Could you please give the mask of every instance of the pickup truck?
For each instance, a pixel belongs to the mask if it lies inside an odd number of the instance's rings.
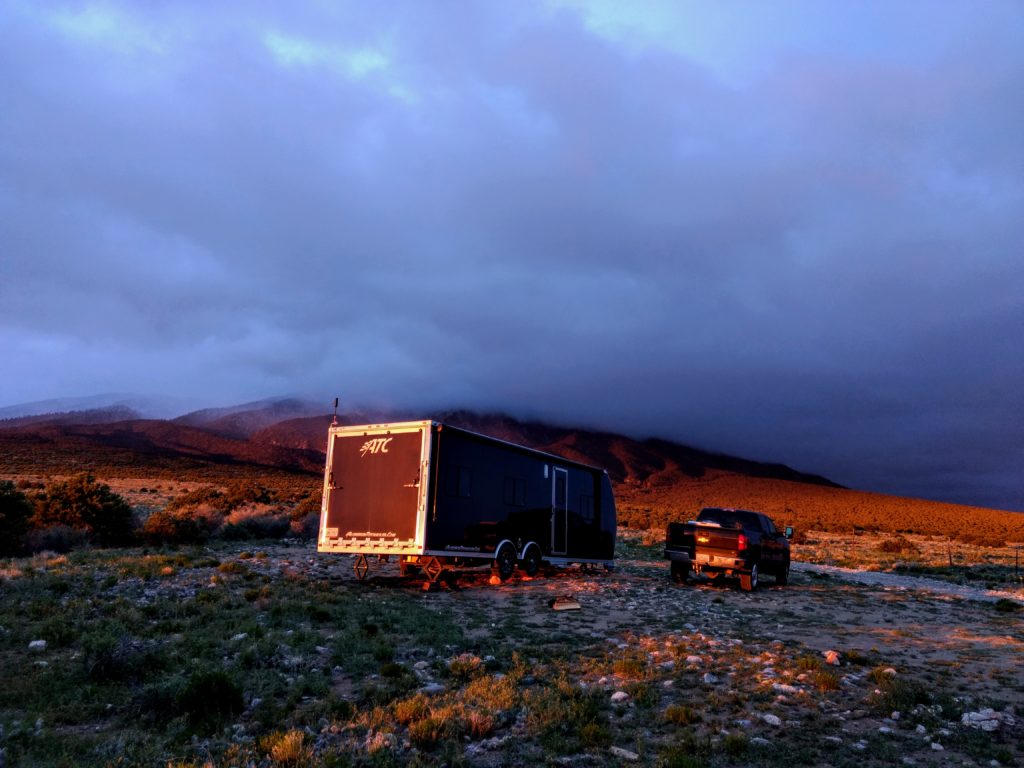
[[[762,513],[736,509],[704,508],[695,519],[684,523],[669,523],[666,533],[665,558],[671,560],[671,576],[675,582],[685,583],[691,571],[715,578],[722,575],[739,577],[741,588],[746,591],[756,589],[762,572],[774,576],[776,584],[783,585],[787,584],[790,568],[790,541],[794,530],[790,526],[780,533],[770,518]]]

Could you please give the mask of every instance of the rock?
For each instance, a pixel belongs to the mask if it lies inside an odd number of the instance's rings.
[[[999,712],[990,708],[986,708],[975,712],[964,713],[961,720],[962,724],[975,729],[979,729],[988,732],[992,732],[999,729],[1002,725],[1013,726],[1015,723],[1013,716],[1007,713]]]
[[[761,719],[766,723],[773,726],[778,727],[782,725],[781,719],[777,715],[771,714],[766,714],[761,716]]]
[[[690,665],[700,665],[702,662],[702,657],[695,655],[688,655],[686,658],[686,663]]]
[[[919,734],[924,734],[926,733],[926,729],[924,725],[922,724],[918,724],[915,729],[915,732]]]
[[[833,650],[829,650],[822,653],[826,663],[833,666],[840,666],[840,657],[838,652]]]
[[[674,681],[670,679],[663,681],[663,683],[662,684],[664,688],[670,688],[674,686]]]
[[[719,682],[719,678],[715,675],[711,673],[706,673],[703,677],[703,683],[711,685]]]
[[[754,737],[750,739],[750,744],[758,747],[771,745],[771,743],[768,739],[761,737]]]
[[[894,721],[898,721],[900,719],[901,715],[902,714],[898,711],[893,711],[890,716],[890,719]]]
[[[930,746],[933,751],[944,751],[944,747],[940,743],[936,742],[931,742]]]
[[[624,761],[633,762],[639,760],[639,755],[626,749],[615,746],[611,746],[609,751],[612,755]]]
[[[440,694],[445,691],[445,686],[437,683],[429,683],[423,686],[419,689],[419,693],[430,696]]]
[[[614,692],[611,696],[611,701],[614,703],[623,703],[629,700],[630,697],[629,694],[624,691],[619,690]]]
[[[877,729],[880,734],[889,735],[893,733],[893,729],[888,726],[881,726]]]
[[[897,672],[893,667],[888,667],[882,670],[882,674],[891,677],[897,677]]]
[[[248,633],[243,632],[234,635],[231,639],[232,642],[239,642],[244,640],[248,637]]]
[[[420,671],[428,669],[430,667],[430,663],[426,661],[418,661],[413,665],[414,669]]]
[[[837,736],[824,736],[823,740],[832,744],[842,744],[842,738]]]
[[[852,746],[853,749],[859,751],[863,751],[867,749],[867,744],[862,740],[855,742]]]
[[[38,640],[34,640],[29,642],[28,649],[33,652],[44,652],[47,648],[47,641],[40,639]]]
[[[772,690],[779,693],[788,694],[794,694],[798,692],[798,689],[794,686],[788,684],[784,684],[774,683],[772,686]]]

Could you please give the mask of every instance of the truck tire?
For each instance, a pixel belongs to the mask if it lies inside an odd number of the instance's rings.
[[[756,589],[758,585],[758,579],[759,575],[757,563],[753,564],[749,573],[741,574],[740,577],[740,583],[742,591],[752,591]]]
[[[516,566],[516,554],[512,544],[506,543],[499,548],[496,554],[493,567],[501,581],[507,581],[512,575]]]
[[[781,569],[777,574],[775,580],[777,585],[782,586],[788,585],[790,568],[790,561],[788,558],[784,563]]]
[[[523,555],[520,565],[526,576],[534,577],[539,570],[541,562],[540,551],[536,545],[530,544],[527,548]]]
[[[689,568],[688,564],[672,560],[670,570],[671,578],[674,583],[681,584],[686,584],[689,577]]]

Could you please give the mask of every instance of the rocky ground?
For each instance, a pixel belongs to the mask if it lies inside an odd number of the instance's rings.
[[[1004,597],[898,576],[800,564],[785,588],[764,580],[761,590],[746,594],[728,582],[672,585],[658,546],[629,533],[621,538],[616,572],[567,570],[492,585],[487,571],[466,572],[453,587],[425,593],[419,579],[399,577],[396,565],[374,563],[365,583],[355,580],[348,557],[316,555],[309,545],[221,545],[214,551],[91,554],[0,563],[0,762],[19,764],[284,765],[651,765],[678,766],[810,765],[1015,765],[1024,760],[1024,613],[1011,586]],[[196,679],[195,668],[222,672],[238,692],[238,703],[200,719],[187,694]],[[579,610],[554,611],[550,605],[560,595],[574,598]]]

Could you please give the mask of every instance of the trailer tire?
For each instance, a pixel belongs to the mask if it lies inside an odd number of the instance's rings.
[[[516,566],[516,554],[513,546],[509,543],[505,543],[499,547],[494,560],[494,567],[501,581],[507,581],[512,575]]]
[[[758,579],[759,575],[758,570],[758,566],[755,562],[751,567],[750,573],[740,574],[740,583],[742,591],[752,591],[756,589],[758,585]]]
[[[540,569],[541,561],[540,549],[534,544],[527,545],[527,547],[520,562],[520,565],[526,576],[534,577]]]

